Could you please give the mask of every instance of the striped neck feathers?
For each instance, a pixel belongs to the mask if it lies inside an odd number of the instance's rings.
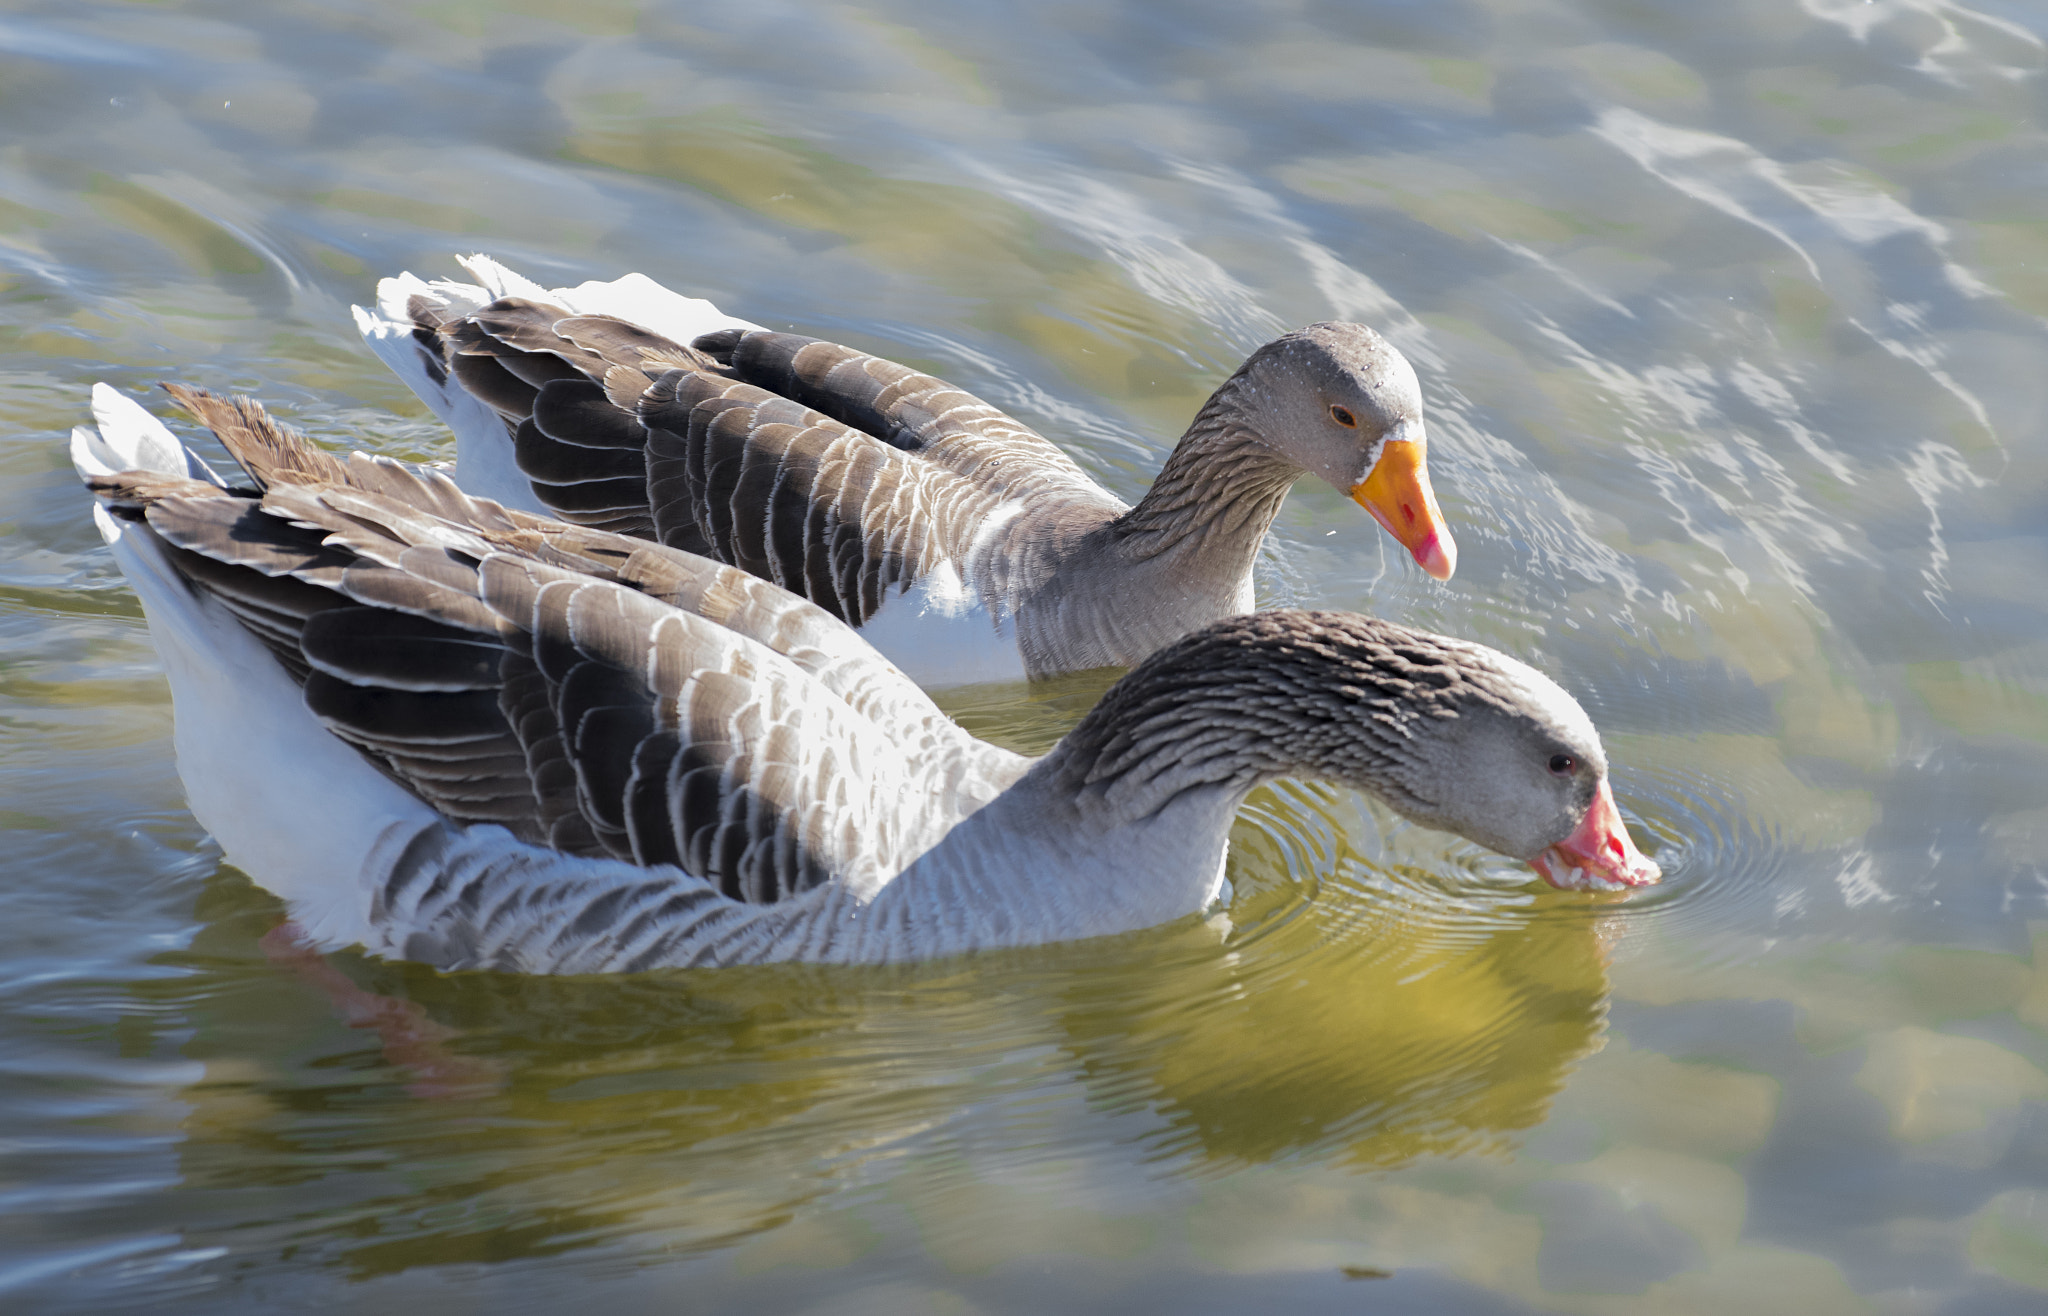
[[[1386,622],[1345,614],[1267,612],[1234,617],[1203,629],[1152,656],[1119,682],[1042,764],[1086,810],[1098,801],[1121,819],[1148,817],[1190,790],[1220,789],[1233,805],[1258,784],[1284,775],[1331,779],[1372,792],[1405,813],[1434,814],[1422,761],[1432,740],[1428,723],[1457,717],[1483,692],[1434,637]]]
[[[1243,403],[1249,361],[1205,402],[1143,499],[1115,525],[1118,538],[1132,556],[1144,560],[1179,549],[1204,555],[1241,557],[1247,570],[1292,485],[1306,472],[1299,464],[1260,441],[1250,426]]]

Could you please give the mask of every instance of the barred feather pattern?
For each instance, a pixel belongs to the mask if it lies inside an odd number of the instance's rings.
[[[807,597],[856,627],[874,617],[888,598],[943,570],[975,587],[975,604],[998,620],[1015,612],[1057,568],[1062,548],[1128,510],[1097,487],[1053,445],[1002,412],[943,381],[849,348],[791,334],[727,331],[685,346],[610,316],[578,316],[530,298],[502,298],[456,319],[424,297],[409,307],[420,333],[438,339],[456,379],[505,418],[519,465],[543,503],[562,518],[715,557]]]
[[[466,497],[441,474],[362,455],[334,459],[272,421],[254,404],[181,389],[180,398],[210,422],[259,488],[252,497],[186,478],[136,473],[93,483],[108,504],[145,518],[188,580],[226,608],[282,660],[320,721],[452,822],[499,824],[519,839],[567,854],[683,869],[733,901],[772,904],[832,881],[869,894],[1022,771],[1024,761],[967,738],[911,684],[819,609],[735,570],[659,546],[544,520]]]
[[[447,373],[504,420],[518,464],[541,504],[562,518],[713,556],[803,595],[857,628],[875,621],[895,597],[917,616],[970,617],[991,632],[977,648],[1011,646],[1025,675],[1131,663],[1201,624],[1250,608],[1254,558],[1291,484],[1311,467],[1346,491],[1364,476],[1380,432],[1371,427],[1316,438],[1329,387],[1349,388],[1399,354],[1360,326],[1315,326],[1259,350],[1203,407],[1147,497],[1134,510],[1104,490],[1053,444],[1001,410],[938,378],[839,344],[732,324],[681,342],[619,315],[589,313],[594,285],[547,295],[475,257],[489,287],[438,284],[406,305],[418,341],[437,344]],[[913,671],[926,671],[917,632],[894,621],[876,639]]]
[[[756,386],[697,373],[674,372],[655,382],[639,401],[639,416],[648,433],[648,485],[658,537],[671,544],[701,535],[711,555],[804,596],[856,627],[875,617],[889,598],[943,570],[992,617],[1006,618],[1058,568],[1058,545],[1090,525],[1090,519],[1041,488],[1015,489],[967,478],[940,464],[924,461],[800,404]],[[1068,527],[1069,536],[1047,536],[1039,531],[1048,519]],[[1114,506],[1099,508],[1093,526],[1114,519]]]

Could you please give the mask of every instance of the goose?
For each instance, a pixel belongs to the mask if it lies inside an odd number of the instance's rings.
[[[139,404],[100,384],[70,454],[95,500],[93,518],[141,600],[174,697],[176,751],[192,809],[232,861],[285,900],[308,942],[455,969],[574,973],[783,961],[893,962],[1127,932],[1203,912],[1220,895],[1230,823],[1247,791],[1281,775],[1318,777],[1373,793],[1406,817],[1528,861],[1555,887],[1605,889],[1657,881],[1618,815],[1599,736],[1579,704],[1545,675],[1494,649],[1347,613],[1284,611],[1242,614],[1205,625],[1138,662],[1049,754],[1032,760],[972,738],[839,618],[759,577],[668,546],[520,511],[462,491],[445,473],[357,452],[341,458],[313,445],[248,400],[167,385],[238,461],[247,485],[230,485]]]
[[[1315,323],[1259,348],[1204,404],[1144,497],[1132,508],[1093,482],[1065,453],[1008,415],[941,380],[841,345],[764,329],[638,276],[547,291],[482,255],[463,262],[480,283],[383,279],[377,309],[353,308],[365,340],[458,435],[457,482],[501,503],[715,557],[807,597],[851,625],[913,677],[930,686],[1130,665],[1189,630],[1254,607],[1252,569],[1260,544],[1295,480],[1311,472],[1358,502],[1438,580],[1453,574],[1457,551],[1429,483],[1420,389],[1409,362],[1369,327]]]

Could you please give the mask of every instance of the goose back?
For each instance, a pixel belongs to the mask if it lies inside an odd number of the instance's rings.
[[[1023,771],[1024,760],[968,738],[892,667],[821,610],[741,572],[672,550],[514,512],[463,494],[442,475],[358,454],[343,462],[310,447],[251,404],[175,388],[179,400],[213,426],[259,487],[239,494],[185,473],[100,470],[89,483],[113,515],[145,525],[166,564],[187,587],[234,618],[278,660],[314,718],[451,824],[500,826],[518,840],[565,855],[682,869],[733,901],[771,905],[833,882],[864,899]]]
[[[988,403],[931,375],[840,345],[729,321],[707,329],[715,311],[682,318],[695,336],[674,338],[628,315],[641,290],[609,303],[596,284],[544,294],[481,256],[465,261],[482,285],[386,280],[377,313],[357,316],[388,361],[401,336],[420,357],[401,371],[460,432],[486,410],[485,437],[462,445],[461,480],[477,451],[493,493],[510,436],[522,506],[718,558],[806,596],[857,628],[927,684],[1129,664],[1203,623],[1250,608],[1257,548],[1304,463],[1355,496],[1388,446],[1421,451],[1413,375],[1392,348],[1360,326],[1314,326],[1257,352],[1202,410],[1153,490],[1136,511],[1098,486],[1058,447]],[[1435,525],[1436,503],[1424,479],[1402,509]],[[1290,435],[1321,430],[1337,435],[1311,456],[1289,453]],[[1356,429],[1363,414],[1376,418],[1372,435],[1335,430],[1324,411]],[[1246,427],[1256,415],[1281,428],[1279,440]],[[1314,401],[1327,391],[1353,406]]]

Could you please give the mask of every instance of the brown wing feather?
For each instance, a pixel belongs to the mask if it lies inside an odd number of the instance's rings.
[[[265,488],[283,479],[339,480],[344,478],[341,461],[313,446],[307,439],[273,420],[254,400],[238,397],[220,397],[203,390],[167,382],[163,387],[180,405],[213,430],[259,487]]]
[[[632,406],[653,375],[678,367],[724,371],[712,358],[614,317],[569,315],[563,308],[524,298],[502,298],[467,315],[453,316],[421,298],[409,307],[419,335],[429,335],[459,383],[503,416],[513,436],[515,461],[542,502],[563,519],[613,532],[653,537],[644,468],[645,440]],[[709,548],[702,538],[676,534],[671,541],[697,552]]]
[[[1000,409],[941,379],[843,345],[783,332],[726,330],[699,338],[695,345],[729,366],[735,377],[791,399],[904,450],[916,452],[962,475],[972,474],[1004,489],[1021,484],[1071,483],[1084,492],[1100,490],[1063,451]]]
[[[707,540],[713,556],[805,597],[855,626],[875,615],[888,591],[918,580],[947,558],[961,556],[979,525],[973,511],[990,503],[986,492],[946,470],[913,458],[824,415],[754,386],[674,371],[654,383],[641,402],[640,417],[649,434],[647,466],[657,532],[664,542],[693,533]]]
[[[323,723],[431,805],[457,822],[502,824],[524,839],[574,853],[686,864],[738,900],[779,901],[842,874],[905,861],[946,821],[919,805],[902,749],[863,714],[909,709],[902,735],[950,749],[960,742],[913,689],[814,608],[736,572],[672,550],[528,517],[464,496],[441,478],[394,463],[326,458],[243,402],[199,398],[254,476],[275,481],[259,500],[188,480],[129,473],[101,482],[125,515],[144,515],[190,583],[224,603],[278,654]],[[833,672],[822,689],[810,669]]]
[[[1052,444],[1003,412],[942,380],[841,345],[790,334],[728,329],[682,345],[613,316],[573,316],[545,303],[507,297],[453,323],[437,312],[417,320],[447,343],[451,368],[466,380],[463,353],[491,364],[495,374],[478,374],[480,395],[515,422],[515,457],[543,503],[567,520],[716,557],[809,598],[854,625],[874,617],[891,590],[907,588],[947,560],[972,581],[993,611],[1016,607],[1045,573],[1047,547],[1029,525],[1050,524],[1061,541],[1125,510]],[[984,521],[1008,502],[1024,512],[986,565],[965,557]],[[1013,542],[1023,545],[1024,561],[1008,561]]]

